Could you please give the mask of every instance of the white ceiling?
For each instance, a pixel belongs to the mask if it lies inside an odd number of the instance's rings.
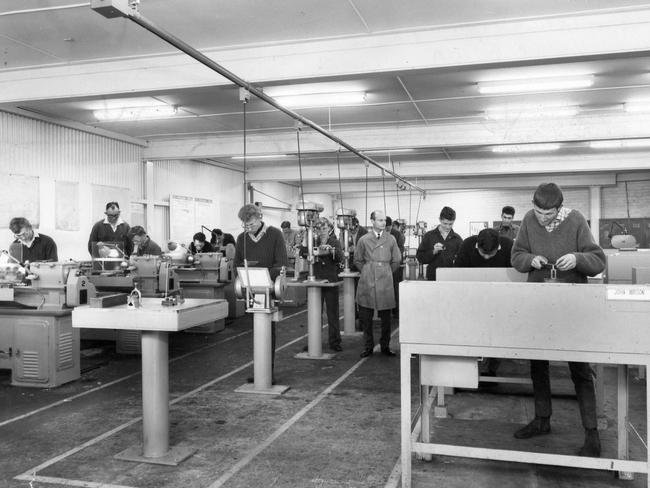
[[[441,182],[458,181],[456,187],[468,187],[487,177],[496,187],[515,177],[553,173],[559,175],[584,174],[580,184],[588,185],[596,172],[617,174],[650,169],[648,150],[600,151],[589,148],[588,140],[650,137],[650,116],[624,114],[623,103],[650,98],[650,3],[637,0],[599,0],[490,1],[292,0],[141,0],[139,10],[143,17],[194,47],[257,87],[310,83],[352,83],[367,91],[367,102],[356,106],[296,110],[360,150],[411,148],[412,152],[370,155],[380,163],[426,188],[440,188]],[[191,158],[241,168],[243,161],[231,159],[243,153],[243,115],[237,87],[128,19],[107,19],[91,9],[89,3],[60,0],[0,0],[0,109],[31,114],[142,141],[149,159]],[[254,97],[246,107],[247,154],[289,154],[276,160],[248,161],[251,179],[275,179],[292,182],[298,180],[295,126],[293,119]],[[478,94],[477,82],[488,80],[594,72],[596,82],[591,88],[548,93],[490,96]],[[127,122],[99,122],[90,108],[117,99],[145,97],[179,106],[178,116],[168,119]],[[308,128],[301,131],[301,145],[307,191],[325,188],[336,168],[336,145]],[[484,119],[485,110],[496,105],[532,104],[542,106],[559,103],[579,106],[580,114],[568,120],[498,122]],[[563,149],[550,155],[504,155],[491,152],[492,145],[559,141]],[[340,158],[347,191],[358,191],[364,168],[359,159],[343,152]]]

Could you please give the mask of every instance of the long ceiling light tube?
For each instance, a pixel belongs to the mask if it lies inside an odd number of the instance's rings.
[[[125,0],[91,0],[91,8],[107,18],[124,17],[134,22],[199,62],[243,88],[265,102],[305,125],[310,127],[347,150],[355,154],[364,160],[412,188],[426,195],[426,191],[385,167],[341,139],[307,118],[285,107],[256,87],[233,73],[172,34],[165,31],[154,24],[143,16]]]

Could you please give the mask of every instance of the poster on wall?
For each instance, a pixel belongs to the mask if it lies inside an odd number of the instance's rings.
[[[79,202],[79,183],[75,182],[61,181],[55,181],[55,225],[57,230],[72,231],[80,231]]]
[[[200,198],[178,195],[170,195],[170,239],[178,242],[189,243],[195,233],[203,231],[208,239],[211,237],[208,231],[202,230],[201,225],[211,228],[215,213],[213,201],[209,199]]]
[[[2,175],[3,188],[0,194],[0,228],[8,228],[10,220],[15,217],[24,217],[28,219],[34,228],[38,228],[40,223],[40,193],[39,178],[35,176],[30,176],[7,174]]]
[[[469,224],[470,236],[475,235],[476,235],[482,230],[486,228],[488,228],[488,222],[486,221],[471,221]]]
[[[129,188],[116,187],[103,185],[91,185],[92,209],[93,222],[105,218],[104,214],[107,202],[117,202],[121,211],[121,218],[128,223],[130,223],[130,205],[131,197]]]

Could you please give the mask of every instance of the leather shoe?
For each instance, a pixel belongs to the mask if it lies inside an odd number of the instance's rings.
[[[396,355],[396,353],[392,351],[388,348],[382,348],[381,350],[381,354],[391,357],[397,356]]]
[[[373,353],[372,349],[365,349],[360,355],[361,358],[363,358],[371,356]]]
[[[331,351],[340,352],[343,350],[341,345],[337,345],[333,346],[330,346]]]
[[[584,445],[579,449],[578,454],[579,456],[590,457],[600,457],[601,449],[600,443],[599,436],[597,429],[586,429],[585,432],[585,438]]]
[[[551,430],[550,425],[550,417],[535,417],[531,422],[524,427],[518,430],[514,433],[514,437],[518,439],[527,439],[535,436],[549,434]]]

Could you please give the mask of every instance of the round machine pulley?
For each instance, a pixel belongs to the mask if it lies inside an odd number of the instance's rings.
[[[311,202],[306,202],[297,204],[298,218],[298,225],[305,227],[309,227],[313,226],[318,219],[320,212],[324,210],[323,205],[317,203]]]
[[[236,297],[240,299],[245,297],[244,291],[243,282],[239,276],[235,278],[234,283],[234,290]]]
[[[336,211],[336,215],[337,227],[340,229],[350,229],[352,225],[352,218],[356,216],[356,210],[350,209],[340,208]]]
[[[281,300],[285,297],[287,288],[287,282],[285,274],[281,274],[275,279],[274,286],[274,295],[276,300]]]

